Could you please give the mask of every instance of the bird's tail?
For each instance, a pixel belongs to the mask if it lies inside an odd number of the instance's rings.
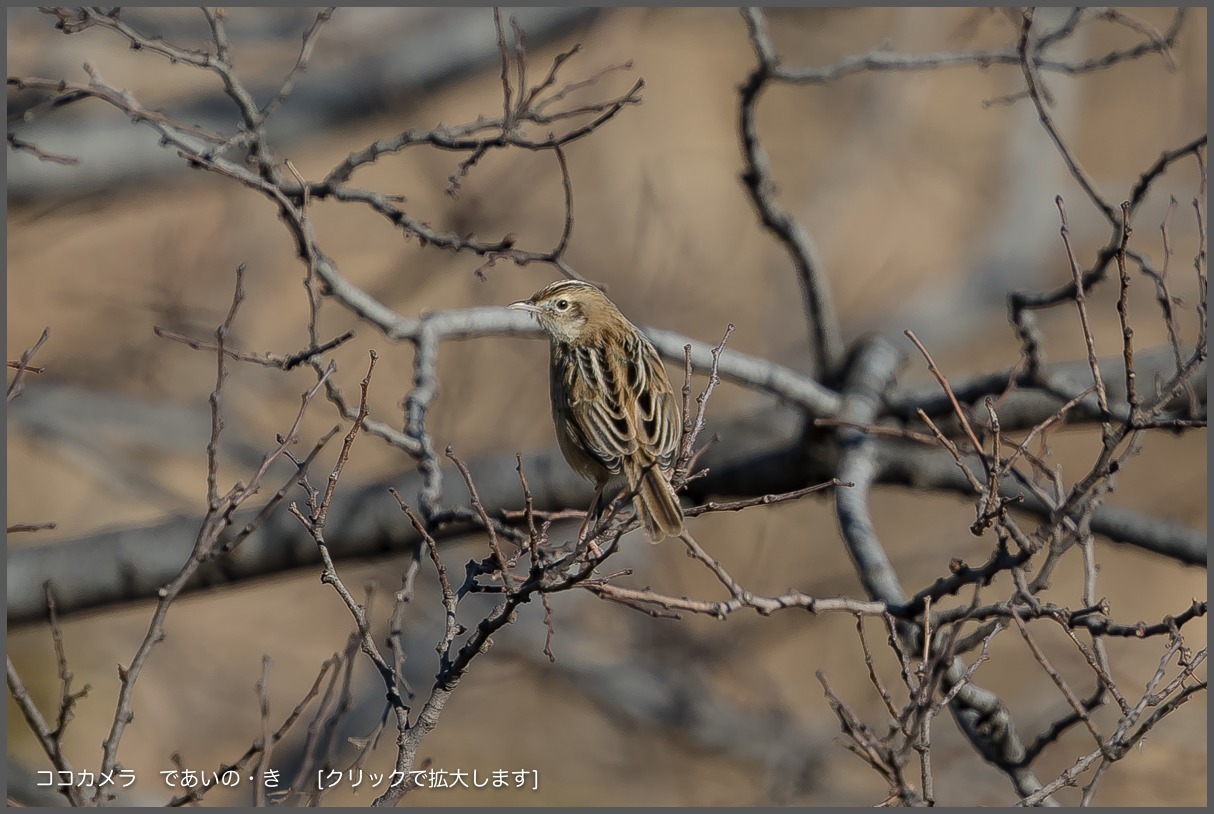
[[[657,465],[651,465],[627,471],[630,488],[638,493],[633,499],[635,509],[650,542],[656,544],[666,537],[679,535],[684,530],[684,519],[681,507],[673,489]]]

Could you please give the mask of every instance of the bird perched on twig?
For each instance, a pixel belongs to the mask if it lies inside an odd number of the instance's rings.
[[[564,280],[546,286],[527,300],[513,303],[508,308],[532,313],[550,338],[550,395],[557,438],[564,457],[575,471],[596,483],[595,513],[600,512],[606,489],[634,491],[633,504],[649,540],[654,543],[683,531],[685,518],[666,474],[674,465],[680,441],[681,423],[679,406],[661,360],[650,342],[597,287],[584,282]]]

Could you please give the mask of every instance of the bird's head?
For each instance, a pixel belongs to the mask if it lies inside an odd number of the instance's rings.
[[[598,331],[625,329],[629,324],[602,291],[593,285],[579,281],[561,280],[548,285],[526,300],[513,303],[508,308],[529,312],[536,317],[540,325],[555,341],[570,344],[579,344]]]

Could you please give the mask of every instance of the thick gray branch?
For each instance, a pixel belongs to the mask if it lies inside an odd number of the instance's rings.
[[[878,450],[875,438],[857,427],[845,427],[840,431],[841,455],[837,476],[855,486],[836,490],[836,512],[843,540],[869,597],[892,605],[905,603],[907,595],[873,527],[868,504],[869,491],[878,473]],[[1023,763],[1025,749],[1016,732],[1008,710],[999,697],[970,683],[962,687],[949,706],[961,730],[985,759],[1008,775],[1018,795],[1023,797],[1042,789],[1040,781]],[[851,424],[866,425],[874,421],[880,408],[882,395],[890,388],[899,364],[899,353],[887,340],[873,339],[858,346],[844,386],[844,401],[840,417]],[[902,621],[897,626],[899,637],[908,649],[919,650],[923,636],[918,624]],[[946,672],[946,688],[964,680],[967,667],[960,657],[955,657]]]
[[[835,490],[836,514],[844,542],[869,597],[893,605],[905,604],[907,598],[884,549],[876,536],[868,506],[869,491],[877,475],[877,441],[865,431],[852,427],[843,427],[839,434],[841,452],[837,473],[838,478],[855,486]],[[856,351],[844,388],[844,401],[840,413],[841,420],[865,426],[875,420],[881,405],[882,394],[888,390],[895,376],[900,359],[899,353],[887,340],[873,339]]]
[[[42,621],[45,611],[41,583],[54,580],[61,615],[152,598],[190,554],[200,519],[182,516],[154,526],[113,531],[65,542],[14,549],[9,552],[7,617],[10,625]],[[820,482],[818,474],[804,470],[800,445],[801,411],[788,407],[774,407],[743,418],[709,427],[724,439],[708,451],[703,461],[710,474],[689,484],[688,495],[699,503],[713,496],[754,496],[783,492]],[[327,534],[335,559],[365,559],[409,550],[419,540],[386,490],[394,485],[407,500],[415,499],[423,484],[419,475],[413,471],[392,481],[339,491],[333,502]],[[319,562],[315,544],[289,514],[280,511],[229,556],[204,565],[187,591],[314,566]],[[1102,506],[1093,519],[1091,528],[1117,541],[1198,564],[1205,564],[1205,531],[1189,529],[1123,509]],[[968,493],[968,484],[956,483],[956,466],[945,453],[911,448],[882,439],[878,445],[876,482]],[[523,458],[537,509],[582,508],[589,499],[589,488],[572,475],[556,448]],[[469,462],[483,502],[492,517],[504,508],[521,509],[522,501],[513,454]],[[1044,507],[1028,502],[1011,508],[1041,512]]]

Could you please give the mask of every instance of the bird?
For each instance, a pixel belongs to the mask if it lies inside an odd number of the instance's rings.
[[[600,514],[607,489],[618,495],[623,488],[634,494],[633,505],[647,538],[653,543],[684,533],[684,515],[667,473],[672,470],[681,440],[680,409],[664,367],[653,345],[598,287],[578,280],[560,280],[545,286],[526,300],[512,303],[507,308],[531,313],[550,339],[550,393],[553,419],[560,450],[573,471],[595,483],[596,493],[592,514]]]

